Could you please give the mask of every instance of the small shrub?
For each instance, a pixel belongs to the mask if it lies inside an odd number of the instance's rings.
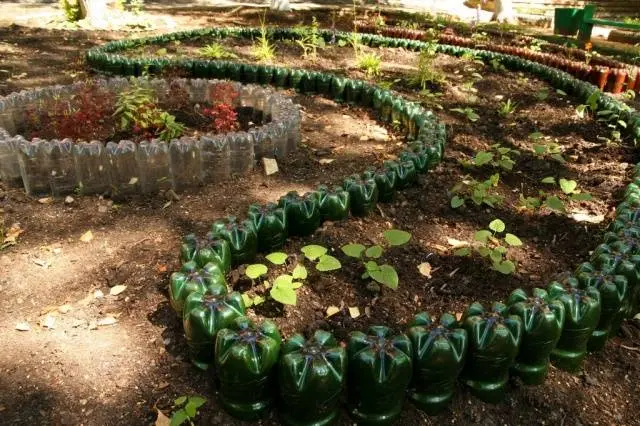
[[[311,26],[300,26],[298,29],[298,33],[300,38],[295,41],[303,49],[303,57],[306,58],[317,59],[317,50],[325,47],[325,43],[324,38],[320,35],[318,22],[315,16],[313,16]]]
[[[66,21],[71,22],[75,22],[79,21],[81,17],[81,13],[80,6],[77,0],[60,0],[59,2],[60,6],[64,13]]]
[[[466,201],[472,201],[476,206],[486,205],[493,208],[497,205],[502,204],[504,198],[491,190],[498,185],[500,176],[497,172],[487,180],[480,182],[466,175],[462,181],[455,185],[450,191],[453,195],[450,202],[452,208],[458,208],[466,204]]]
[[[251,52],[256,59],[261,62],[271,62],[275,59],[275,55],[276,49],[271,42],[268,37],[268,31],[266,25],[266,10],[265,13],[260,20],[260,35],[258,39],[254,43],[251,49]]]
[[[433,62],[437,55],[437,43],[426,43],[426,46],[420,53],[418,61],[418,72],[412,79],[414,85],[418,86],[422,90],[427,89],[427,85],[431,83],[436,84],[442,83],[445,79],[442,73],[434,69]]]
[[[544,191],[539,191],[539,197],[536,197],[520,195],[520,208],[533,210],[544,207],[557,212],[566,213],[566,204],[573,201],[587,201],[592,200],[592,196],[588,192],[584,192],[580,190],[576,181],[561,178],[556,182],[555,177],[545,177],[541,182],[548,185],[557,186],[561,191],[558,195],[549,194]]]
[[[505,102],[501,102],[497,111],[499,115],[500,116],[504,118],[505,117],[514,113],[516,109],[517,104],[512,102],[511,99],[507,99],[507,101]]]
[[[227,50],[225,47],[218,43],[212,43],[199,49],[198,51],[200,55],[208,58],[215,59],[228,59],[237,58],[237,55]]]
[[[474,242],[468,246],[459,248],[454,251],[455,256],[470,256],[473,251],[490,261],[492,269],[506,275],[513,273],[516,269],[515,263],[507,258],[509,248],[521,246],[522,242],[516,235],[509,233],[505,233],[504,237],[498,236],[506,230],[506,225],[501,219],[495,219],[490,222],[488,230],[484,229],[477,231],[474,235]]]
[[[357,58],[358,63],[358,67],[365,72],[366,77],[370,78],[380,75],[381,61],[380,56],[374,53],[368,53],[362,54]]]
[[[237,113],[229,104],[223,103],[219,103],[210,108],[203,108],[202,112],[205,117],[211,121],[210,128],[217,133],[226,133],[234,131],[238,129],[239,125],[237,118]]]
[[[379,265],[376,260],[383,256],[384,252],[384,248],[379,245],[374,245],[367,247],[361,244],[357,244],[351,243],[340,248],[345,255],[358,259],[362,262],[365,271],[362,275],[362,279],[371,279],[394,290],[397,289],[399,282],[398,274],[394,267],[388,264]],[[411,234],[405,231],[392,229],[384,232],[384,238],[389,246],[398,246],[406,244],[411,239]]]
[[[500,168],[506,170],[513,170],[514,166],[516,163],[512,156],[520,155],[520,151],[505,147],[504,147],[499,144],[493,144],[488,151],[478,151],[470,161],[459,161],[466,167],[481,167],[488,165],[494,168]]]
[[[463,108],[454,108],[450,109],[450,111],[459,113],[465,116],[469,121],[474,122],[478,120],[480,118],[473,108],[467,107]]]
[[[174,402],[172,409],[171,426],[179,426],[187,422],[191,425],[195,425],[193,421],[198,413],[198,409],[207,402],[206,398],[199,396],[179,396]]]

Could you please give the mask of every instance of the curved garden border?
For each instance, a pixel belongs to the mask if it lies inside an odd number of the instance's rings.
[[[236,101],[238,105],[249,106],[261,111],[271,119],[268,123],[243,131],[220,134],[205,134],[196,138],[184,137],[167,142],[157,139],[135,143],[127,139],[117,142],[32,139],[28,141],[14,131],[19,120],[23,119],[25,108],[29,105],[48,98],[70,95],[82,87],[82,83],[65,86],[55,86],[13,93],[0,99],[0,179],[10,184],[22,182],[27,193],[32,195],[50,193],[56,196],[73,192],[77,187],[83,193],[101,193],[110,191],[119,194],[140,192],[154,193],[160,190],[177,189],[225,179],[232,174],[243,174],[254,168],[255,162],[263,157],[282,157],[295,150],[300,139],[300,108],[283,95],[256,85],[234,84],[239,95]],[[209,101],[209,89],[223,81],[199,79],[179,79],[174,80],[189,93],[190,99],[194,104]],[[131,82],[123,77],[107,80],[98,80],[97,85],[117,92],[129,87]],[[166,93],[167,81],[162,79],[138,79],[136,84],[147,84],[158,93]]]
[[[570,325],[576,326],[575,319],[565,321],[560,335],[552,338],[536,359],[525,359],[539,341],[532,330],[522,326],[517,316],[540,312],[539,306],[550,306],[559,299],[568,307],[580,303],[601,305],[604,313],[597,313],[597,319],[609,318],[605,329],[591,322],[587,336],[598,336],[592,349],[600,349],[615,326],[612,322],[635,312],[640,284],[637,271],[640,267],[636,239],[640,222],[640,165],[632,182],[627,188],[624,201],[618,206],[616,219],[591,260],[577,269],[580,281],[569,279],[564,287],[556,283],[548,288],[555,302],[538,290],[531,299],[521,291],[515,290],[509,299],[511,317],[505,318],[504,305],[497,304],[490,314],[476,304],[469,307],[461,323],[444,317],[440,326],[433,324],[427,315],[418,316],[410,331],[410,342],[403,335],[391,336],[385,327],[371,329],[369,337],[356,332],[349,343],[349,362],[362,363],[358,354],[386,357],[406,377],[406,359],[413,360],[418,369],[437,365],[429,352],[421,358],[410,349],[417,333],[453,346],[451,332],[462,326],[468,331],[493,330],[492,338],[501,339],[501,347],[509,352],[502,365],[533,385],[544,379],[551,349],[567,333],[569,340],[580,333],[586,346],[584,330],[571,329]],[[135,74],[145,67],[158,71],[165,67],[177,67],[199,76],[203,74],[294,88],[304,93],[316,93],[373,107],[388,122],[393,113],[417,141],[403,156],[412,162],[417,172],[425,172],[441,158],[444,135],[433,115],[415,114],[420,108],[368,83],[320,73],[218,61],[150,59],[128,59],[113,52],[143,44],[209,34],[223,36],[234,35],[251,36],[257,34],[256,29],[207,29],[173,34],[145,39],[113,42],[88,52],[87,59],[94,68],[109,72]],[[232,257],[238,256],[238,263],[245,263],[258,248],[260,231],[253,222],[217,221],[212,228],[211,241],[200,247],[194,237],[188,237],[183,248],[183,260],[193,259],[191,268],[197,268],[198,259],[217,259],[206,274],[224,282],[224,272]],[[280,345],[280,336],[270,323],[257,328],[244,320],[222,322],[216,315],[212,330],[224,329],[216,339],[216,363],[222,387],[222,402],[229,411],[240,416],[243,412],[231,397],[225,362],[219,356],[235,344],[259,343],[261,350],[272,350],[270,356],[259,353],[269,370],[275,365]],[[497,58],[508,68],[530,72],[550,82],[554,86],[586,100],[597,92],[597,88],[562,71],[510,55],[439,44],[439,52],[454,55],[471,53],[485,59]],[[469,333],[469,347],[463,377],[474,393],[486,401],[495,402],[501,398],[508,375],[503,367],[486,375],[474,375],[474,371],[491,370],[477,355],[482,351]],[[597,98],[598,106],[618,113],[634,139],[640,139],[640,115],[606,94]],[[285,348],[279,365],[289,368],[289,355],[293,353],[312,354],[300,348],[312,347],[324,354],[337,345],[316,334],[306,345],[302,337],[294,336]],[[450,392],[443,395],[428,387],[410,391],[414,402],[429,412],[441,409],[451,397]],[[425,46],[423,42],[364,34],[362,42],[374,46],[400,46],[417,50]],[[280,200],[281,217],[296,218],[289,210],[288,198],[318,206],[327,190],[321,189],[305,197],[288,196]],[[207,296],[207,300],[193,302],[207,305],[214,316],[220,303],[228,307],[238,302],[239,294],[225,295],[222,291],[219,295]],[[352,203],[361,204],[366,176],[362,180],[346,179],[344,187]],[[261,414],[274,399],[266,385],[267,371],[250,397],[266,397],[267,404],[259,403],[252,415]],[[568,363],[562,368],[573,369],[579,365],[587,347],[570,354],[555,354]],[[371,390],[359,389],[373,406],[384,390],[371,383]],[[401,400],[408,382],[393,382],[395,391],[385,394]],[[400,182],[407,173],[396,164],[389,169]],[[277,206],[257,209],[261,217],[276,215]],[[277,38],[293,37],[292,30],[275,30],[271,34]],[[345,39],[349,34],[323,31],[323,37]],[[284,418],[297,408],[303,412],[300,401],[285,407]],[[397,405],[383,407],[392,418],[400,409]],[[307,412],[314,407],[321,395],[312,393]],[[611,294],[622,295],[612,311]],[[451,374],[456,377],[463,365],[458,365]],[[339,402],[333,401],[328,410],[333,410]],[[391,419],[385,416],[376,418],[378,422]],[[439,382],[448,389],[451,381]],[[358,417],[358,405],[351,413]],[[226,245],[227,251],[219,248]]]

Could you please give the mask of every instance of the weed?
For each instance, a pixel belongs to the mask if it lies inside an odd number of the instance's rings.
[[[227,50],[225,47],[218,43],[212,43],[199,49],[198,51],[200,55],[208,58],[215,59],[228,59],[237,58],[237,55]]]
[[[516,109],[517,103],[512,102],[511,99],[507,99],[507,101],[505,102],[501,102],[497,111],[500,117],[506,117],[514,113]]]
[[[466,176],[449,191],[453,194],[450,204],[453,209],[458,208],[466,204],[466,201],[472,201],[476,206],[486,205],[493,208],[497,205],[502,204],[504,198],[491,190],[498,185],[500,176],[497,172],[487,180],[480,182],[468,176]]]

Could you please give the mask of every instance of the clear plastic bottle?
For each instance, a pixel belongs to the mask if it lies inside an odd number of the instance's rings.
[[[136,158],[137,148],[137,144],[129,140],[122,140],[118,143],[112,142],[108,142],[106,146],[107,155],[110,167],[112,191],[113,196],[129,195],[140,191],[140,175]]]
[[[231,172],[230,155],[230,146],[229,139],[223,135],[216,135],[212,137],[203,136],[200,143],[202,180],[206,183],[217,182],[228,178]]]
[[[291,152],[288,139],[288,135],[286,126],[286,122],[281,121],[272,123],[267,126],[272,137],[274,152],[276,158],[283,158]]]
[[[80,142],[75,145],[73,150],[76,175],[79,190],[81,194],[90,194],[107,192],[111,188],[109,164],[103,143],[99,141],[91,141],[90,143]]]
[[[153,140],[140,142],[137,153],[138,168],[140,175],[141,191],[144,193],[156,193],[162,190],[173,189],[173,183],[170,168],[168,149],[166,142],[154,138]]]
[[[190,94],[190,98],[191,102],[195,103],[202,104],[206,102],[208,97],[209,81],[204,79],[191,79],[186,87],[185,87]]]
[[[15,141],[4,129],[0,128],[0,179],[6,184],[12,186],[18,186],[22,183],[18,158],[18,153]]]
[[[271,158],[275,158],[275,150],[273,130],[271,125],[266,126],[256,127],[250,129],[248,133],[253,136],[254,154],[256,161],[259,161],[262,157]]]
[[[201,184],[201,163],[200,148],[198,140],[190,137],[182,137],[179,139],[173,139],[170,143],[169,151],[170,157],[171,172],[175,187],[179,190],[189,187],[196,186]]]
[[[229,142],[230,148],[230,161],[231,173],[236,174],[244,174],[253,169],[255,164],[254,142],[252,133],[240,132],[236,132],[225,135]]]
[[[13,111],[14,109],[9,99],[5,98],[6,99],[0,101],[0,127],[6,130],[9,134],[13,135],[16,133],[16,129],[13,116]]]
[[[60,196],[64,194],[72,193],[76,189],[77,181],[74,158],[74,142],[68,138],[61,141],[57,140],[53,140],[43,145],[44,149],[48,151],[48,155],[51,162],[50,182],[51,192],[53,196]]]
[[[50,162],[43,145],[44,141],[36,138],[32,141],[27,141],[20,136],[15,136],[14,142],[18,148],[19,161],[21,174],[26,193],[33,196],[48,194],[50,190],[50,183],[49,179],[50,171]]]

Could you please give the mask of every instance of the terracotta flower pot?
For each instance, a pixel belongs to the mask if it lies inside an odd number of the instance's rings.
[[[618,69],[615,73],[615,78],[612,90],[613,93],[616,94],[622,93],[628,75],[627,71],[622,69]]]

